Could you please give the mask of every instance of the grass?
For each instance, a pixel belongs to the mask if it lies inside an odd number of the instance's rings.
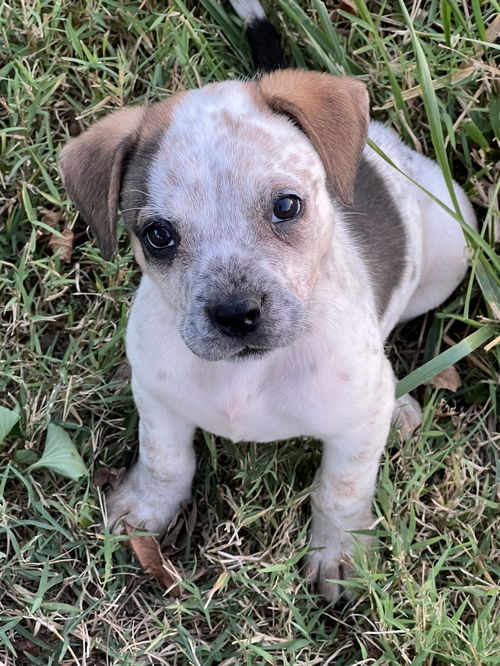
[[[88,475],[72,481],[45,469],[27,470],[42,451],[49,422],[64,426],[90,470],[128,465],[135,453],[137,419],[126,376],[123,343],[128,308],[139,277],[123,230],[117,260],[104,263],[66,198],[57,172],[57,152],[65,140],[111,109],[214,81],[253,74],[242,27],[227,7],[214,0],[157,2],[23,0],[0,7],[0,218],[1,303],[0,400],[5,408],[21,407],[21,418],[1,446],[0,493],[0,660],[3,665],[81,664],[87,666],[151,664],[187,665],[449,665],[480,666],[500,664],[499,556],[498,345],[485,352],[485,343],[498,335],[499,294],[498,263],[494,250],[499,231],[500,88],[497,2],[356,0],[357,13],[347,12],[351,3],[281,0],[267,4],[293,64],[359,76],[369,86],[374,116],[394,126],[411,146],[438,159],[468,191],[479,217],[479,233],[471,238],[472,270],[460,289],[441,309],[394,331],[387,347],[400,377],[414,371],[426,378],[425,363],[480,330],[481,344],[456,364],[463,385],[454,393],[426,384],[415,391],[426,410],[419,438],[401,443],[392,437],[382,463],[375,505],[377,545],[372,553],[358,556],[357,599],[342,606],[329,607],[301,580],[300,559],[307,547],[308,490],[320,453],[317,443],[297,441],[278,446],[230,443],[200,432],[194,498],[166,540],[166,552],[186,574],[185,593],[180,600],[165,595],[155,581],[142,573],[120,539],[96,532],[103,497]],[[65,264],[48,243],[57,217],[59,233],[67,226],[75,233],[72,260]],[[438,371],[451,361],[440,357]]]

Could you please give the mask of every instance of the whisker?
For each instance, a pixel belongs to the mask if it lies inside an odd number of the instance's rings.
[[[141,190],[139,189],[127,189],[123,191],[127,193],[138,193],[142,194],[146,196],[149,196],[149,193]]]
[[[144,208],[140,206],[138,207],[133,207],[122,209],[120,209],[121,214],[122,213],[137,210],[141,210]]]
[[[360,211],[349,211],[345,210],[342,214],[344,218],[346,218],[354,216],[362,216],[366,217],[367,215],[368,214]]]

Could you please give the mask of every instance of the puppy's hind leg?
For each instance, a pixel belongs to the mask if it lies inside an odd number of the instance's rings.
[[[437,307],[450,296],[464,278],[469,260],[469,252],[463,231],[459,223],[425,193],[419,190],[416,194],[420,215],[423,246],[422,264],[419,281],[399,321],[406,321]],[[428,158],[418,155],[414,161],[413,174],[416,181],[432,193],[453,211],[454,206],[439,166]],[[472,228],[477,229],[477,222],[473,208],[465,193],[458,184],[454,182],[454,192],[465,222]]]
[[[398,430],[400,439],[404,441],[422,424],[422,409],[417,400],[408,393],[396,398],[391,421],[391,425]],[[397,387],[398,378],[393,374],[394,387]]]
[[[422,423],[422,410],[419,402],[408,393],[396,399],[395,406],[392,417],[392,425],[399,431],[399,435],[402,440],[406,440]]]
[[[142,527],[161,536],[183,502],[190,498],[192,480],[195,469],[195,457],[193,443],[194,427],[134,384],[134,398],[140,414],[139,434],[140,444],[138,461],[129,471],[118,489],[108,494],[106,498],[107,515],[104,522],[111,527],[122,517],[133,527]]]

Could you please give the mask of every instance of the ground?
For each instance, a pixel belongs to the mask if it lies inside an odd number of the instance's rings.
[[[448,664],[470,666],[500,665],[499,574],[499,436],[497,430],[498,347],[483,348],[498,335],[498,259],[492,250],[498,231],[500,100],[498,3],[477,0],[436,2],[281,0],[265,3],[281,33],[291,64],[357,76],[368,85],[374,116],[393,126],[412,147],[444,162],[473,199],[481,234],[471,239],[473,266],[462,286],[441,309],[394,331],[387,348],[401,378],[438,356],[437,371],[454,361],[438,355],[478,330],[485,332],[480,346],[455,365],[462,384],[456,391],[427,384],[413,392],[425,407],[421,434],[402,443],[394,433],[383,458],[375,504],[376,549],[358,557],[354,600],[330,607],[303,582],[300,562],[307,548],[309,486],[321,452],[317,442],[293,441],[278,445],[233,444],[200,432],[196,440],[199,459],[193,499],[168,536],[164,551],[185,575],[183,595],[176,600],[142,570],[122,541],[98,530],[102,494],[91,481],[97,468],[127,466],[135,455],[137,418],[128,384],[123,342],[129,305],[139,277],[124,230],[116,260],[105,263],[65,195],[57,170],[57,155],[64,141],[110,110],[213,81],[253,74],[243,28],[228,6],[215,0],[155,2],[20,0],[0,7],[0,285],[1,293],[0,404],[11,410],[19,404],[21,418],[0,446],[0,561],[0,662],[5,665],[51,664],[286,665]],[[49,422],[65,428],[90,472],[74,481],[46,468],[28,469],[42,452]],[[65,248],[53,227],[67,235]]]

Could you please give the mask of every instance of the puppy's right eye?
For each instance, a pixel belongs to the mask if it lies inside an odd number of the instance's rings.
[[[156,220],[147,225],[143,231],[142,236],[143,241],[147,248],[153,252],[158,253],[165,251],[170,251],[175,250],[177,243],[175,231],[170,223],[166,220],[160,219],[161,220]]]

